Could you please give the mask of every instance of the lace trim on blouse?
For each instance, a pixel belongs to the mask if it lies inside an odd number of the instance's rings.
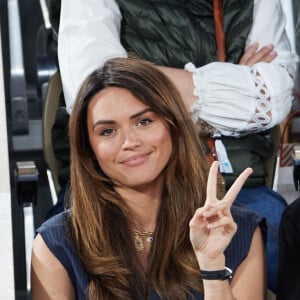
[[[255,93],[256,99],[255,106],[255,110],[253,113],[253,117],[249,120],[247,128],[250,132],[258,132],[263,131],[269,128],[271,124],[272,120],[272,110],[271,103],[270,92],[262,76],[261,76],[254,65],[250,69],[250,73],[252,77],[255,84]],[[191,117],[194,123],[198,123],[200,125],[201,135],[213,135],[216,130],[213,126],[204,121],[199,117],[201,113],[202,105],[201,99],[198,98],[192,105],[190,109]],[[191,65],[187,65],[185,69],[193,73],[197,73],[195,67],[191,68]],[[197,91],[197,83],[193,82],[195,83],[195,95],[199,95],[201,91]]]
[[[257,128],[257,130],[262,129],[267,129],[270,124],[272,120],[271,105],[270,92],[264,81],[264,80],[254,66],[252,67],[251,68],[251,74],[255,83],[256,104],[256,108],[255,113],[252,119],[249,124],[249,127],[253,129]]]

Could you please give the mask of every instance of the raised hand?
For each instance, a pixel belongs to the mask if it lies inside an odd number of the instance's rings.
[[[277,55],[277,54],[274,50],[274,46],[271,44],[263,47],[259,49],[259,44],[256,42],[247,48],[239,62],[239,64],[244,65],[251,66],[256,63],[260,62],[264,62],[268,63],[274,60]]]
[[[206,269],[214,269],[217,267],[224,267],[224,251],[230,242],[237,229],[237,226],[232,217],[230,210],[231,206],[247,178],[252,173],[252,169],[250,168],[245,169],[235,181],[222,200],[217,199],[217,184],[218,162],[214,161],[210,169],[207,185],[207,194],[205,203],[202,208],[197,209],[193,217],[190,222],[190,240],[201,268]]]

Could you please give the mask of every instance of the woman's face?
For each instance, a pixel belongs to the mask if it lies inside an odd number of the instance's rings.
[[[148,107],[140,101],[129,91],[123,88],[114,87],[110,87],[103,90],[94,96],[91,101],[88,108],[88,130],[90,143],[100,166],[104,173],[113,180],[115,186],[126,187],[138,187],[147,186],[150,184],[161,184],[164,178],[163,171],[167,164],[171,155],[172,149],[172,142],[169,129],[159,116]]]

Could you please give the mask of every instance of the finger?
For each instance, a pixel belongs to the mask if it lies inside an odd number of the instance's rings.
[[[247,66],[251,66],[256,63],[261,62],[269,62],[270,60],[275,58],[277,54],[276,53],[274,50],[274,47],[271,43],[270,45],[264,46],[251,57],[249,59],[247,62]]]
[[[216,199],[217,183],[217,179],[218,169],[219,165],[217,161],[214,161],[211,166],[209,172],[207,184],[207,193],[206,197],[205,206],[210,205],[215,203]]]
[[[251,174],[253,172],[252,168],[247,168],[242,172],[234,182],[230,188],[225,195],[222,201],[224,201],[226,202],[231,206],[241,189],[247,179]]]
[[[198,209],[197,209],[189,223],[189,227],[192,229],[193,228],[198,228],[199,225],[202,228],[207,226],[207,220],[203,215],[202,209],[200,208]]]
[[[228,203],[228,202],[222,200],[217,202],[216,205],[210,207],[206,210],[202,212],[203,217],[207,218],[211,218],[215,216],[219,216],[219,214],[223,212],[227,214],[230,212],[230,207]]]
[[[262,62],[269,63],[273,61],[277,56],[277,52],[275,51],[271,51],[271,52],[267,54],[263,57]]]
[[[259,62],[271,62],[277,55],[277,54],[274,50],[274,46],[272,45],[268,45],[263,47],[253,55],[246,61],[245,65],[249,66],[253,66],[255,64]]]
[[[240,191],[243,185],[247,179],[253,171],[251,168],[247,168],[241,173],[232,185],[228,191],[225,195],[222,201],[218,201],[213,204],[213,203],[205,208],[205,209],[201,211],[203,217],[208,218],[209,218],[221,212],[228,214],[229,213],[230,215],[230,208],[235,199]]]
[[[224,228],[227,232],[231,233],[235,233],[237,229],[237,225],[231,217],[227,216],[213,222],[207,224],[207,229],[211,229]]]
[[[270,44],[265,46],[258,50],[258,44],[253,44],[246,50],[239,63],[244,65],[251,66],[259,62],[265,62],[267,63],[272,61],[277,55],[276,51],[274,51],[274,45]]]
[[[208,211],[209,210],[211,206],[208,206],[204,207],[204,206],[199,208],[195,211],[194,216],[197,217],[195,218],[204,216],[204,213]]]
[[[245,50],[245,52],[239,62],[239,64],[247,65],[248,60],[257,52],[259,44],[256,42],[254,43]]]
[[[269,63],[274,60],[277,56],[277,52],[273,51],[269,53],[263,60],[263,62]]]

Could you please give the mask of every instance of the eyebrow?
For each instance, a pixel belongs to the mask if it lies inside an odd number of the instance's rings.
[[[147,108],[143,110],[134,114],[131,116],[130,117],[131,120],[136,118],[148,112],[153,112],[155,111],[151,108]],[[94,129],[96,126],[104,124],[113,124],[116,122],[113,120],[98,120],[93,126],[92,128]]]

